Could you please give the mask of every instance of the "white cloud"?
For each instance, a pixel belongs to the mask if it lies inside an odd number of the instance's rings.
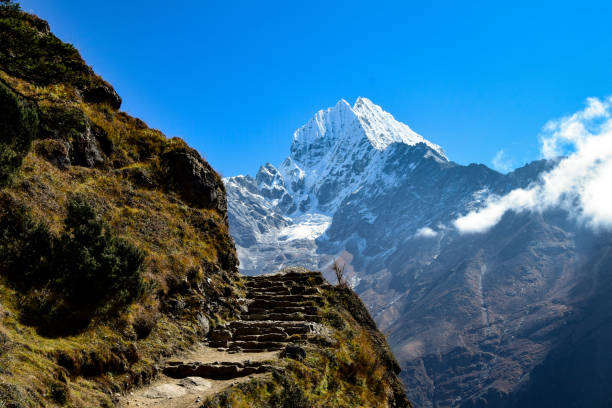
[[[511,171],[514,167],[514,163],[512,159],[506,157],[505,151],[503,149],[498,151],[495,155],[492,160],[493,168],[498,171],[503,173],[507,173]]]
[[[416,231],[415,236],[416,237],[430,238],[435,237],[439,234],[438,233],[432,229],[428,227],[423,227]]]
[[[499,222],[503,215],[508,211],[542,211],[553,208],[564,208],[575,220],[593,229],[612,228],[612,96],[605,99],[589,98],[585,109],[574,114],[548,123],[541,138],[542,157],[551,158],[566,154],[553,169],[542,175],[538,181],[525,189],[516,189],[501,197],[495,196],[488,197],[483,207],[455,220],[454,225],[462,233],[485,232]]]

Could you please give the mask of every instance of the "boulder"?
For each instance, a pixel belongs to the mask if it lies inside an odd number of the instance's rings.
[[[68,150],[68,157],[61,157],[63,150],[57,143],[54,147],[47,142],[47,146],[41,146],[39,153],[55,164],[60,166],[77,165],[91,168],[103,164],[106,156],[110,155],[113,150],[113,144],[104,130],[93,123],[81,110],[70,108],[44,107],[40,112],[39,138],[44,139],[53,139],[63,142]],[[54,149],[44,149],[48,147]]]
[[[197,324],[200,332],[204,337],[208,335],[210,331],[210,324],[208,320],[204,315],[200,314],[198,314],[196,318]]]
[[[104,161],[104,157],[99,144],[98,139],[103,136],[103,132],[100,128],[88,126],[85,131],[74,136],[71,143],[70,155],[70,159],[73,165],[78,165],[91,168],[101,165]]]
[[[113,109],[117,110],[121,107],[122,101],[121,97],[117,93],[109,84],[103,82],[90,87],[83,90],[83,101],[90,103],[106,103],[112,107]]]
[[[169,177],[173,183],[173,187],[178,191],[182,198],[191,204],[200,208],[215,209],[225,215],[227,211],[227,202],[225,196],[225,188],[220,178],[212,168],[195,150],[186,148],[181,148],[164,153],[161,158],[168,172]]]
[[[288,344],[282,352],[281,351],[280,357],[285,357],[293,359],[299,361],[303,361],[306,356],[306,352],[304,348],[295,344]]]
[[[210,333],[210,338],[212,341],[225,342],[231,340],[232,336],[232,332],[228,330],[222,329],[216,329]]]
[[[69,146],[68,142],[54,139],[44,139],[36,143],[35,148],[36,153],[60,169],[64,169],[71,165],[69,154]]]

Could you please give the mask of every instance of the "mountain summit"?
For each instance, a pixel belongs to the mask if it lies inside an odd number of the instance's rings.
[[[297,164],[308,168],[318,163],[320,159],[328,159],[335,156],[342,150],[342,146],[346,146],[353,154],[357,148],[365,149],[372,147],[377,150],[385,150],[391,143],[403,143],[409,145],[424,143],[443,157],[444,153],[440,147],[428,141],[414,131],[408,126],[398,121],[390,114],[366,98],[359,97],[352,108],[346,100],[342,99],[332,108],[321,110],[305,125],[300,128],[295,132],[291,149],[291,157]]]
[[[439,161],[448,161],[440,147],[428,141],[366,98],[360,97],[352,108],[343,98],[334,107],[318,111],[310,121],[295,132],[289,156],[278,169],[285,183],[285,188],[293,196],[296,206],[293,211],[305,212],[311,210],[327,213],[333,213],[337,205],[368,178],[368,174],[381,174],[381,170],[372,167],[383,165],[388,147],[397,144],[415,146],[421,144],[427,147]]]
[[[331,257],[315,254],[315,240],[321,237],[331,224],[331,219],[350,198],[361,191],[376,195],[399,184],[422,163],[430,163],[435,166],[451,166],[440,146],[428,141],[368,99],[359,97],[352,108],[343,98],[334,107],[318,111],[310,121],[295,132],[289,155],[278,168],[269,163],[261,167],[256,176],[238,176],[225,179],[230,204],[233,209],[230,213],[230,224],[238,245],[243,271],[254,273],[262,266],[271,264],[279,267],[296,262],[311,267],[319,267],[329,262]],[[357,214],[372,221],[376,216],[367,208]]]

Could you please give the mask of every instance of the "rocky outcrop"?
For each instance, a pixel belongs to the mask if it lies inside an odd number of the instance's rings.
[[[181,197],[193,205],[202,208],[208,208],[215,209],[223,213],[227,212],[227,203],[225,193],[225,188],[220,178],[207,162],[203,160],[197,152],[192,149],[184,148],[182,149],[172,150],[163,154],[161,159],[168,171],[168,175],[175,189],[180,193]]]
[[[81,166],[91,168],[99,166],[105,163],[106,158],[112,154],[113,144],[104,130],[95,124],[79,109],[52,106],[40,108],[40,128],[37,136],[43,140],[53,140],[58,141],[65,146],[65,149],[59,148],[58,143],[45,142],[40,153],[54,164],[65,167],[70,165]]]
[[[109,84],[104,81],[100,81],[100,83],[91,86],[83,90],[83,98],[86,102],[93,103],[106,103],[111,107],[116,110],[120,109],[122,101],[121,97],[117,93]]]
[[[26,407],[68,405],[78,407],[113,406],[116,392],[150,381],[157,372],[156,362],[201,340],[218,319],[229,318],[236,308],[237,259],[227,223],[223,184],[206,162],[182,140],[173,139],[120,111],[120,100],[115,91],[89,68],[74,47],[54,37],[45,21],[20,10],[16,3],[0,0],[0,253],[0,386],[0,406]],[[74,215],[76,198],[83,198],[80,215],[68,220],[67,213]],[[126,268],[135,271],[129,283],[120,276]],[[126,284],[101,288],[100,281]],[[80,258],[79,267],[70,262]],[[89,325],[94,313],[96,323]],[[83,310],[92,309],[88,317]]]

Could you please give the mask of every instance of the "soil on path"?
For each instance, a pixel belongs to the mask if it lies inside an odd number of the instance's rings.
[[[188,377],[180,379],[174,379],[162,374],[154,381],[146,386],[134,390],[121,398],[117,407],[124,408],[130,407],[153,408],[198,408],[206,398],[237,384],[270,374],[264,373],[235,378],[227,380],[219,380],[197,377]],[[200,344],[196,349],[174,357],[168,361],[198,362],[202,363],[227,362],[244,362],[248,361],[255,362],[278,359],[279,351],[251,353],[230,353],[205,346]]]

